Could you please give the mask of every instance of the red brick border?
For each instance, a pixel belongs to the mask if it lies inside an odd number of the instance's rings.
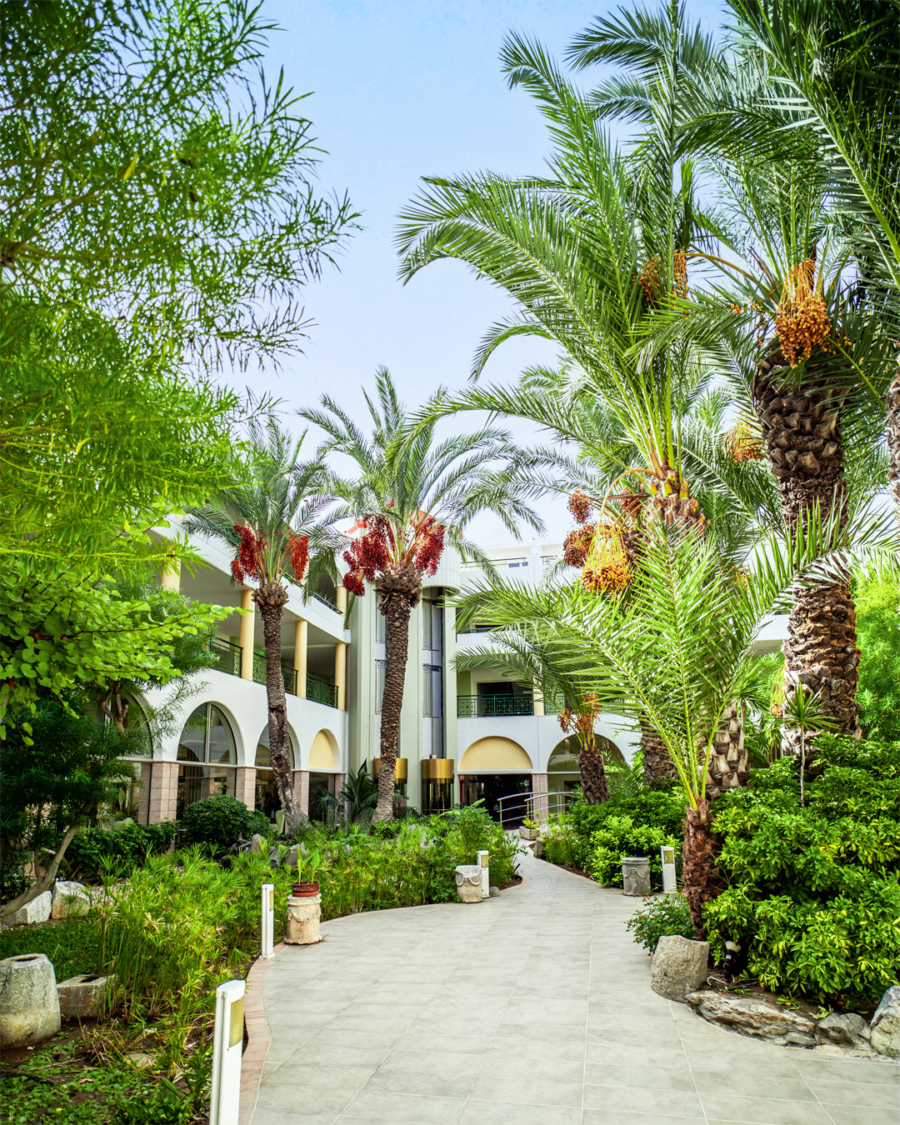
[[[271,1037],[263,1002],[263,980],[270,960],[256,959],[246,979],[246,987],[244,1013],[248,1044],[242,1056],[241,1073],[241,1087],[239,1107],[239,1125],[249,1125],[255,1109],[264,1065],[271,1042]],[[284,943],[279,943],[274,950],[276,954],[284,949]]]

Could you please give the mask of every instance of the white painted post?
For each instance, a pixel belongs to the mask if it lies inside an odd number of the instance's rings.
[[[486,849],[477,852],[477,860],[482,870],[482,899],[489,898],[490,892],[489,853]]]
[[[261,938],[261,958],[266,959],[272,958],[274,951],[274,885],[270,883],[262,885],[262,900],[261,905],[262,915]]]
[[[244,1022],[244,1004],[245,982],[241,980],[233,980],[220,985],[216,991],[216,1002],[210,1114],[209,1125],[237,1125],[239,1117],[240,1088]]]
[[[667,894],[675,893],[677,889],[676,880],[675,855],[674,848],[669,846],[662,846],[660,850],[661,854],[663,885],[663,891]]]

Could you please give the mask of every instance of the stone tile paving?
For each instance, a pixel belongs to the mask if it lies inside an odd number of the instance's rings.
[[[264,978],[263,999],[272,1037],[251,1125],[684,1125],[691,1122],[728,1125],[900,1125],[900,1069],[890,1063],[834,1057],[803,1049],[789,1050],[728,1033],[703,1021],[685,1006],[658,998],[649,988],[649,959],[623,928],[637,902],[528,856],[521,863],[530,883],[479,905],[452,904],[372,913],[336,920],[323,926],[324,943],[310,947],[288,947],[269,964]]]

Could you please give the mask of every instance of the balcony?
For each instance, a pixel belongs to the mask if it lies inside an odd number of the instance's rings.
[[[222,638],[211,636],[208,643],[208,649],[216,661],[214,667],[218,670],[229,675],[240,676],[241,672],[241,647]]]
[[[532,694],[510,695],[457,696],[457,717],[496,717],[529,716],[534,714],[534,703]]]
[[[322,678],[308,673],[307,680],[307,688],[306,697],[312,701],[320,703],[330,707],[337,707],[337,687]]]
[[[208,645],[209,652],[215,657],[216,662],[214,666],[217,670],[240,678],[242,652],[240,646],[225,639],[213,636],[209,638]],[[307,688],[306,697],[313,701],[332,707],[337,707],[337,687],[318,676],[309,673],[307,677]],[[297,672],[290,663],[282,662],[281,667],[286,693],[297,696]],[[264,652],[255,651],[253,662],[253,681],[264,686],[266,682],[266,662]]]

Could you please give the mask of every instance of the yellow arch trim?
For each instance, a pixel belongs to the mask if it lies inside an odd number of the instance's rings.
[[[467,749],[458,768],[458,773],[479,772],[520,771],[530,771],[534,768],[530,757],[521,745],[508,738],[491,736],[477,740]]]
[[[336,752],[336,743],[331,733],[325,730],[321,730],[316,735],[311,746],[309,758],[309,769],[324,769],[331,770],[337,767]]]

